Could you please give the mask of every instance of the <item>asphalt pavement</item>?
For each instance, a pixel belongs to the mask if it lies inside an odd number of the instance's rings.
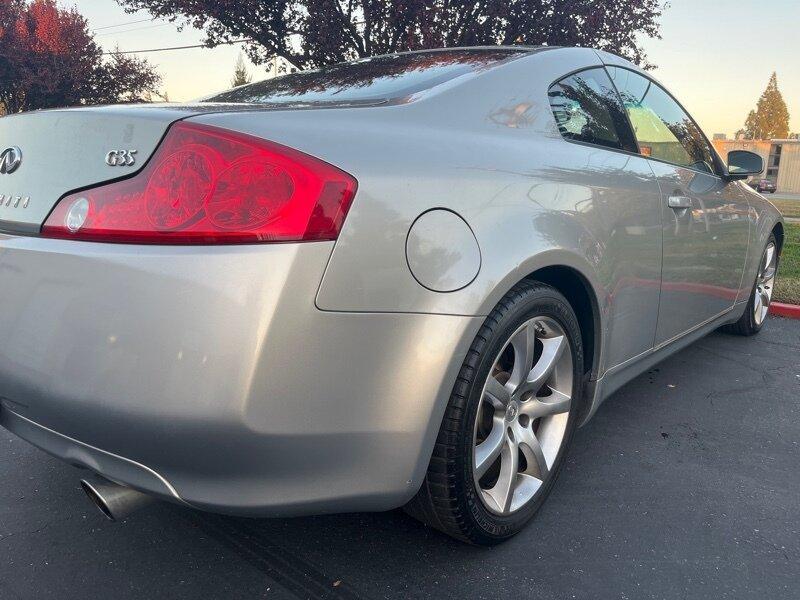
[[[118,523],[107,522],[88,502],[77,485],[81,472],[50,457],[0,429],[0,599],[255,598],[368,598],[703,599],[798,599],[800,589],[800,322],[772,318],[759,337],[747,339],[717,333],[700,341],[624,387],[602,407],[594,420],[577,434],[561,478],[544,508],[522,535],[495,549],[465,546],[419,524],[400,511],[279,520],[256,520],[214,516],[160,502]]]

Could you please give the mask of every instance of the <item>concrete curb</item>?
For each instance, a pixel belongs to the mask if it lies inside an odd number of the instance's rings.
[[[800,319],[800,306],[796,305],[773,302],[771,303],[769,308],[772,315],[795,319]]]

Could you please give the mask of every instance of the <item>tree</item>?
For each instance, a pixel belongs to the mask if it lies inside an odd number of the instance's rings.
[[[640,36],[660,37],[657,20],[661,13],[661,0],[266,0],[116,0],[130,12],[146,9],[154,16],[204,29],[210,46],[242,39],[251,40],[245,47],[253,63],[260,64],[275,56],[282,57],[302,69],[324,66],[350,59],[413,49],[460,46],[506,44],[591,46],[618,53],[648,67],[646,57],[638,42]]]
[[[0,0],[0,109],[0,115],[12,111],[8,104],[8,99],[12,94],[12,89],[17,88],[18,57],[22,56],[23,50],[19,38],[16,34],[16,27],[25,6],[23,0]]]
[[[243,56],[240,53],[235,67],[234,76],[231,82],[231,87],[237,87],[248,84],[252,81],[252,77],[246,67]]]
[[[146,101],[160,84],[160,77],[147,62],[121,54],[112,54],[104,58],[102,49],[94,42],[86,21],[75,9],[60,9],[54,0],[0,0],[0,101],[9,113],[34,109],[87,104]]]
[[[790,117],[787,106],[778,87],[777,74],[773,72],[766,89],[759,99],[755,110],[750,111],[744,126],[744,139],[786,139],[790,133],[789,124]]]

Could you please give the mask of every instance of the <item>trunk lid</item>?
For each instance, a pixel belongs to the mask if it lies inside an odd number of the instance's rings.
[[[5,153],[21,155],[16,168],[8,166],[18,161],[0,159],[0,231],[12,233],[36,233],[59,199],[68,193],[134,174],[143,167],[172,123],[183,118],[208,112],[226,112],[247,109],[246,107],[204,105],[121,105],[29,112],[0,118],[0,157]]]

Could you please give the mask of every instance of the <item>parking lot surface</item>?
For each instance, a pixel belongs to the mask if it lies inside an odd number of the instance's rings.
[[[700,341],[627,385],[604,405],[593,421],[578,432],[560,480],[542,511],[521,535],[496,549],[467,547],[427,528],[401,513],[359,514],[280,520],[252,520],[209,515],[160,502],[118,523],[107,522],[88,502],[77,484],[82,472],[50,457],[0,429],[0,599],[91,598],[506,598],[577,599],[714,598],[798,599],[800,579],[800,322],[772,318],[758,338],[746,339],[718,333]]]

